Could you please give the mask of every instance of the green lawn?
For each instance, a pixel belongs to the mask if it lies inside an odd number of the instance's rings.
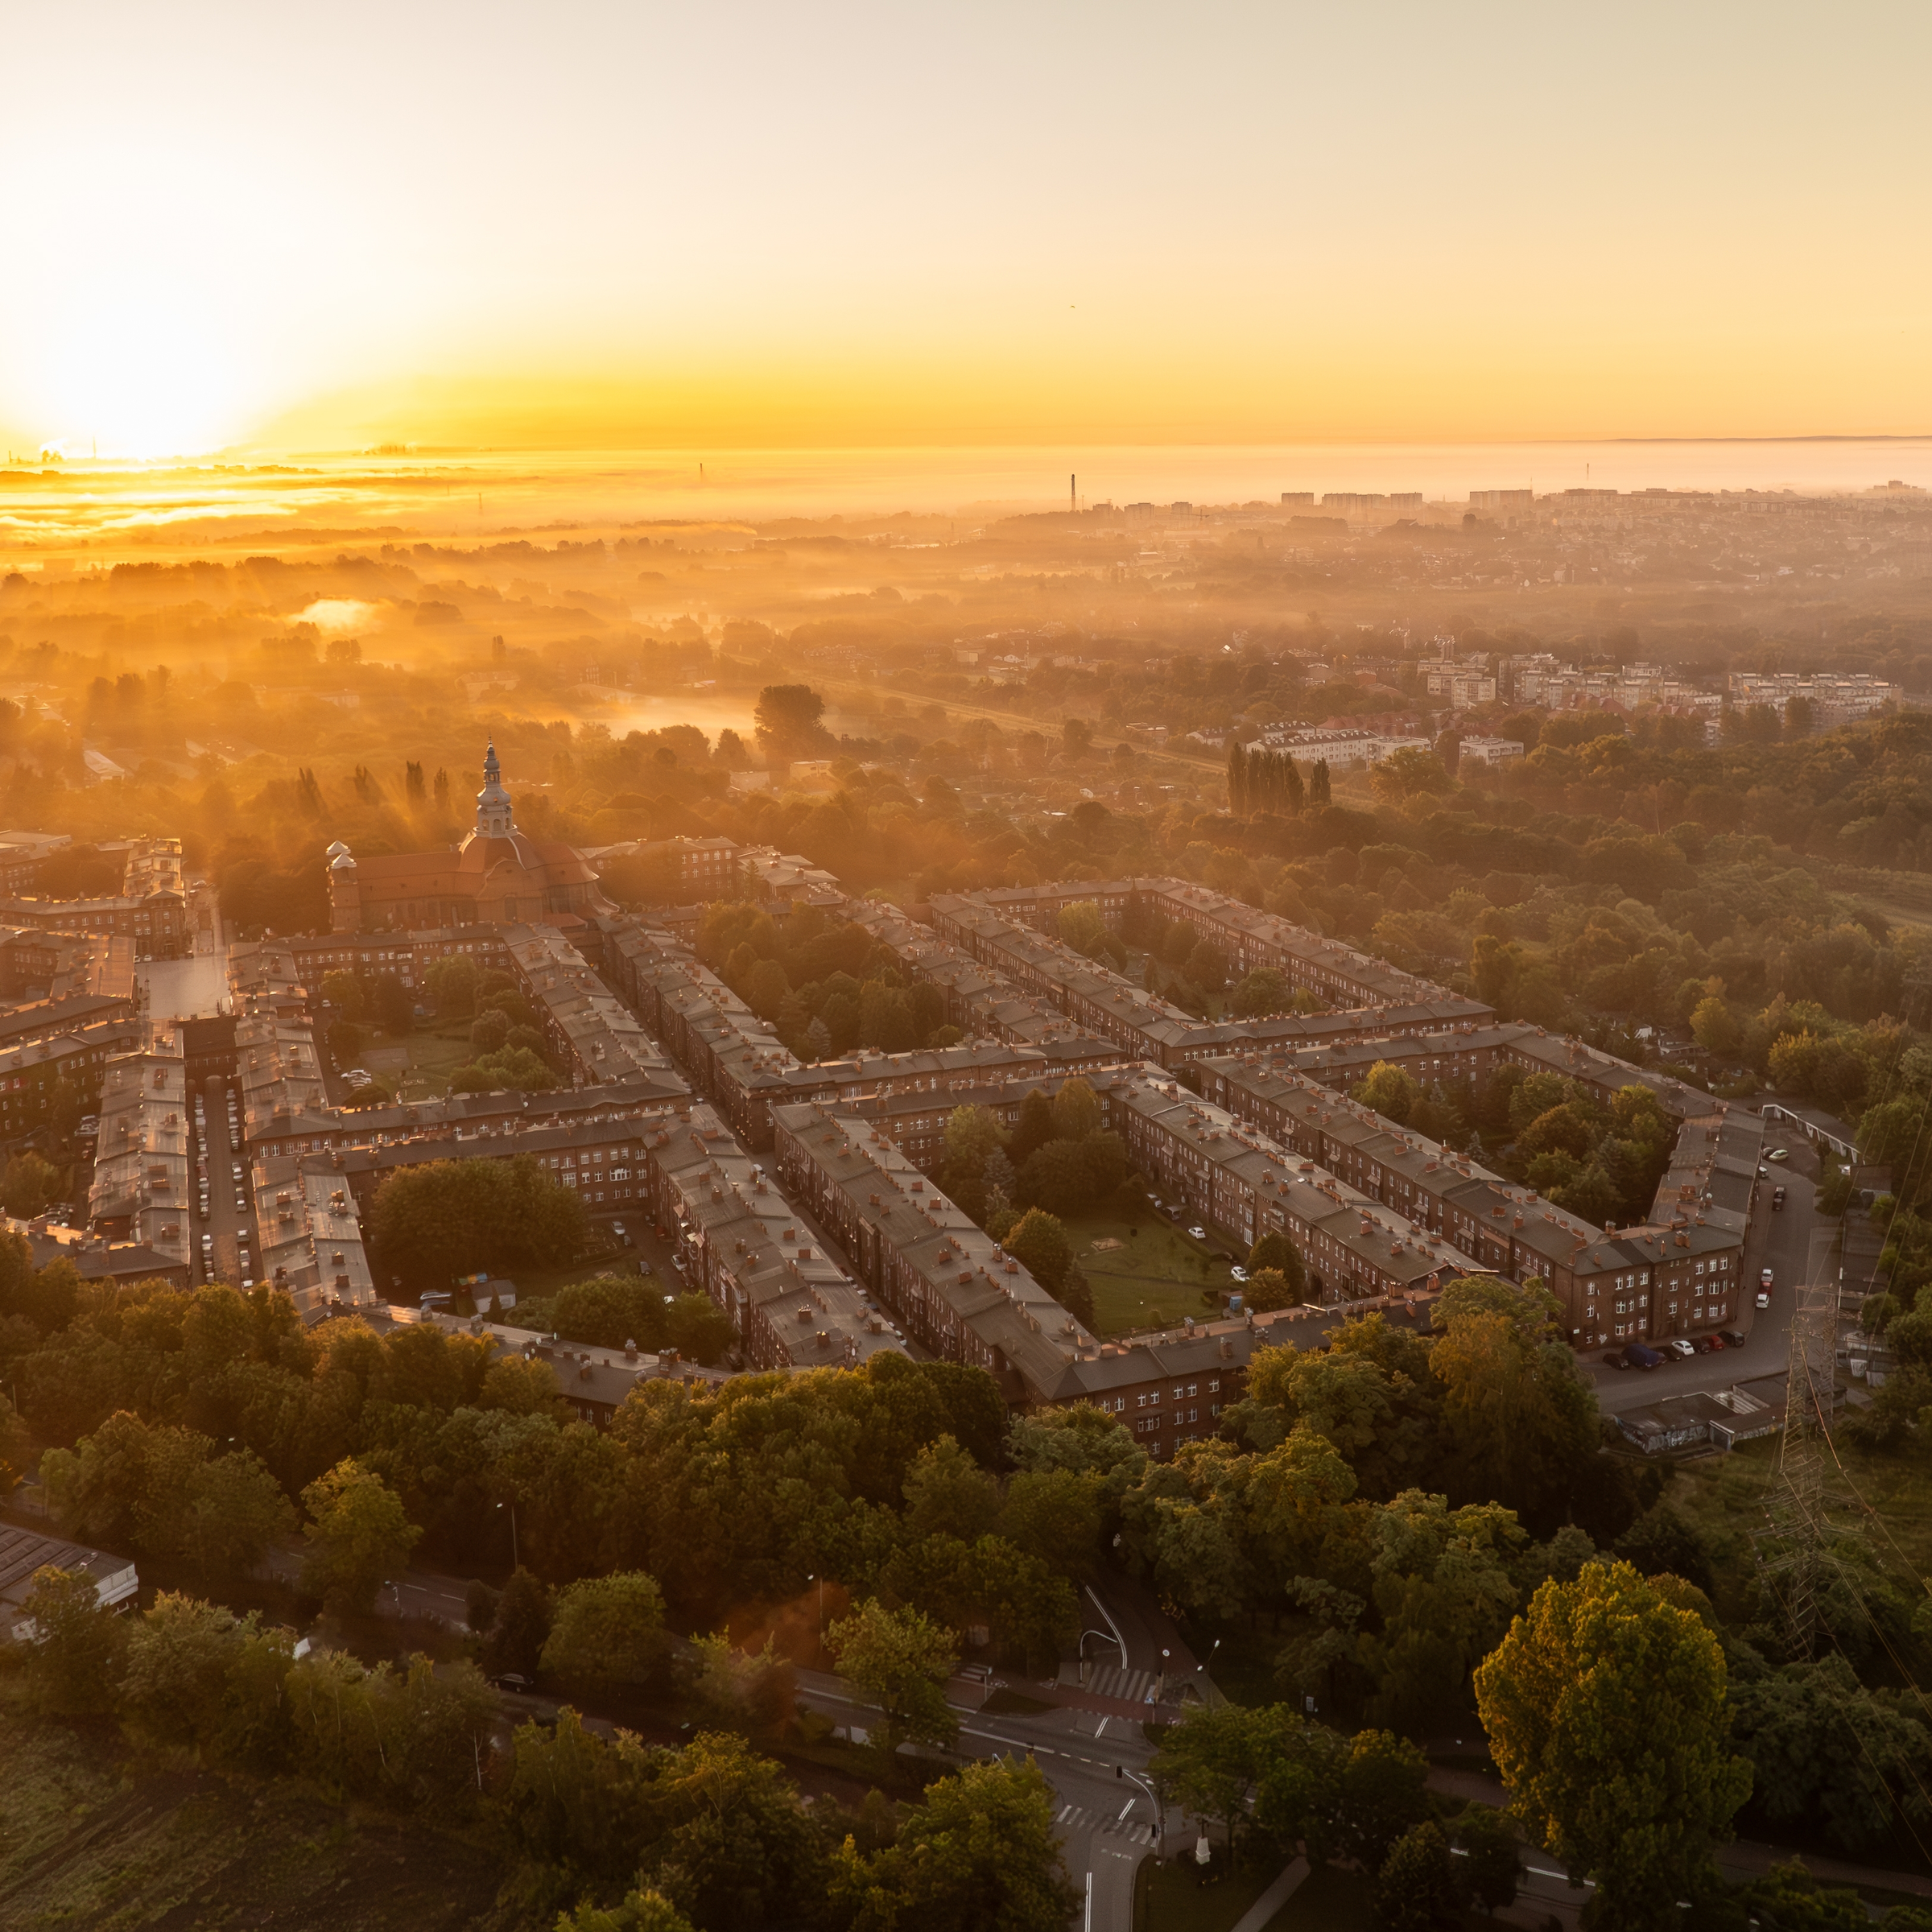
[[[1179,1323],[1184,1315],[1199,1317],[1218,1311],[1219,1297],[1203,1302],[1202,1291],[1212,1283],[1223,1291],[1232,1286],[1224,1260],[1150,1212],[1136,1222],[1099,1216],[1066,1216],[1066,1230],[1075,1247],[1076,1261],[1093,1290],[1097,1333],[1112,1335]],[[1096,1247],[1096,1243],[1118,1243],[1117,1246]]]
[[[475,1057],[469,1041],[469,1022],[456,1026],[415,1033],[406,1042],[411,1064],[399,1081],[398,1098],[407,1100],[438,1097],[447,1092],[450,1075]]]
[[[1330,1868],[1313,1869],[1285,1906],[1269,1921],[1265,1932],[1372,1932],[1378,1922],[1370,1904],[1369,1881],[1364,1874]]]
[[[1278,1875],[1280,1867],[1273,1864],[1220,1876],[1213,1883],[1199,1884],[1191,1861],[1177,1860],[1163,1864],[1148,1858],[1137,1872],[1134,1919],[1137,1932],[1228,1932]]]

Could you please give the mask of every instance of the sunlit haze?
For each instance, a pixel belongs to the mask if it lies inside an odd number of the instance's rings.
[[[0,431],[17,448],[110,456],[408,443],[542,448],[1300,442],[1906,433],[1932,427],[1920,91],[1932,35],[1924,9],[1693,8],[959,7],[377,6],[352,0],[322,14],[218,5],[16,9],[8,31]]]

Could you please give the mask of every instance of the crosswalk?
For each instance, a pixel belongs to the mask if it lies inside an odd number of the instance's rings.
[[[1084,1688],[1093,1695],[1135,1703],[1151,1703],[1158,1679],[1158,1674],[1150,1670],[1128,1670],[1113,1667],[1095,1667],[1091,1670],[1089,1681]]]
[[[1099,1814],[1081,1806],[1068,1804],[1063,1806],[1056,1817],[1056,1823],[1068,1837],[1080,1829],[1122,1838],[1137,1844],[1151,1847],[1155,1840],[1153,1828],[1145,1823],[1133,1822],[1117,1815]]]

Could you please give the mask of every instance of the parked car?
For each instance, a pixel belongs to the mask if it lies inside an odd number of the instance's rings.
[[[1197,1224],[1190,1226],[1187,1231],[1191,1237],[1198,1241],[1205,1241],[1207,1237],[1206,1231],[1204,1228]]]
[[[1723,1345],[1711,1336],[1703,1335],[1690,1338],[1692,1347],[1695,1353],[1701,1356],[1707,1355],[1719,1351]]]
[[[1231,1276],[1233,1280],[1239,1282],[1246,1282],[1249,1278],[1249,1272],[1245,1267],[1238,1264],[1232,1266],[1230,1271]]]
[[[1790,1152],[1788,1148],[1780,1147],[1770,1150],[1766,1158],[1772,1162],[1781,1162],[1788,1161],[1790,1158]]]
[[[1666,1338],[1662,1344],[1662,1351],[1668,1356],[1674,1356],[1680,1359],[1690,1359],[1698,1352],[1690,1340],[1684,1337]]]
[[[1663,1355],[1639,1342],[1632,1342],[1627,1345],[1624,1352],[1627,1365],[1648,1372],[1660,1367],[1665,1360]]]
[[[1774,1189],[1772,1202],[1773,1211],[1781,1210],[1785,1205],[1786,1198],[1786,1188],[1781,1185]]]
[[[1771,1296],[1769,1291],[1761,1290],[1757,1294],[1755,1307],[1760,1311],[1768,1310],[1771,1305]]]
[[[1619,1371],[1627,1370],[1630,1365],[1622,1349],[1614,1349],[1606,1352],[1602,1358],[1604,1364]]]
[[[1724,1331],[1719,1332],[1719,1338],[1727,1348],[1734,1349],[1742,1348],[1746,1339],[1740,1331]]]
[[[1769,1291],[1774,1285],[1773,1272],[1771,1267],[1766,1265],[1761,1272],[1761,1287]]]

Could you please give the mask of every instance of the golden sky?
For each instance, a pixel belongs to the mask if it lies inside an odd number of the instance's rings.
[[[1900,433],[1932,430],[1932,276],[1921,93],[1932,64],[1932,10],[1921,6],[1212,5],[629,4],[138,5],[10,7],[0,149],[0,436],[14,449],[145,455],[230,448],[328,449],[385,440],[543,448],[1398,440]]]

